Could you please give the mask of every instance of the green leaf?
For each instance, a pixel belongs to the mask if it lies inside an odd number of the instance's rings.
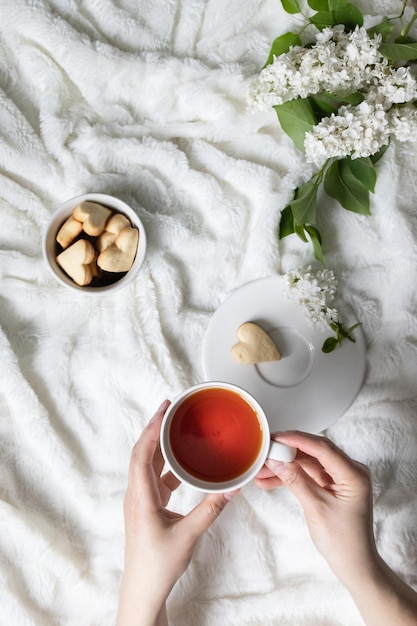
[[[389,146],[389,139],[387,144],[383,146],[382,146],[378,152],[370,156],[370,158],[373,164],[374,164],[384,155],[387,150]]]
[[[334,26],[337,22],[336,22],[334,17],[334,13],[329,11],[319,11],[309,18],[309,22],[314,25],[320,30],[326,27],[330,27]]]
[[[396,38],[395,37],[394,43],[398,44],[402,44],[413,43],[413,40],[407,36],[406,36],[401,35]]]
[[[312,106],[313,111],[318,120],[326,116],[330,116],[333,112],[336,114],[340,107],[345,104],[351,104],[355,106],[359,104],[364,100],[364,96],[358,92],[341,96],[327,92],[320,93],[322,94],[308,96],[308,98]]]
[[[264,67],[274,62],[274,57],[277,57],[286,52],[293,46],[301,46],[301,40],[298,34],[292,32],[288,32],[283,35],[276,38],[273,43],[267,60]]]
[[[322,243],[321,236],[318,230],[314,226],[310,225],[306,225],[305,228],[309,236],[313,246],[314,254],[315,258],[324,266],[324,260],[322,248]]]
[[[340,325],[341,330],[343,331],[343,337],[349,339],[351,342],[356,343],[356,340],[351,336],[353,331],[358,327],[362,325],[361,322],[358,322],[353,325],[348,329],[346,330]]]
[[[379,46],[379,50],[382,55],[390,60],[399,61],[406,61],[413,60],[417,59],[417,43],[383,43]]]
[[[289,135],[298,149],[304,152],[304,140],[306,132],[310,132],[318,121],[313,111],[310,103],[308,99],[296,99],[273,107],[276,111],[280,124],[284,132]]]
[[[346,209],[361,214],[370,215],[369,202],[369,192],[366,188],[352,173],[349,167],[345,162],[345,158],[333,162],[327,170],[324,181],[324,188],[327,194],[335,199]]]
[[[317,95],[312,95],[308,98],[311,104],[315,116],[319,119],[330,116],[333,112],[336,114],[339,108],[338,103],[322,94]]]
[[[412,17],[409,23],[405,26],[403,28],[401,31],[401,36],[405,39],[407,38],[410,31],[413,25],[417,18],[417,13],[415,12]]]
[[[328,0],[328,7],[330,11],[334,11],[345,7],[349,5],[349,0]]]
[[[349,166],[352,173],[370,192],[374,193],[377,176],[376,171],[372,162],[371,158],[361,157],[363,158],[351,159],[347,159],[346,161]]]
[[[343,96],[334,96],[334,97],[339,99],[340,105],[345,104],[350,104],[354,106],[355,106],[359,104],[364,100],[364,96],[361,92],[356,92],[351,94],[347,94]]]
[[[353,174],[351,167],[352,160],[348,157],[339,161],[340,170],[342,182],[343,182],[348,193],[345,197],[345,208],[354,212],[370,215],[369,189]]]
[[[309,242],[308,241],[307,238],[305,234],[305,230],[304,225],[302,225],[296,224],[294,221],[294,231],[301,240],[305,243]]]
[[[335,337],[328,337],[324,342],[322,346],[322,352],[327,353],[334,351],[334,350],[338,344],[337,338]]]
[[[289,203],[295,220],[297,225],[302,225],[307,223],[311,224],[315,224],[316,218],[316,201],[318,189],[318,185],[310,181],[304,184],[297,189],[293,200]]]
[[[281,213],[279,228],[279,239],[282,239],[287,236],[295,232],[294,227],[294,219],[291,206],[289,205],[283,209]]]
[[[323,344],[322,349],[323,352],[328,353],[332,352],[336,347],[337,345],[341,346],[343,341],[347,339],[348,340],[354,343],[357,341],[351,336],[353,331],[362,324],[359,322],[355,324],[346,330],[341,322],[334,322],[330,324],[331,329],[336,332],[336,337],[331,337],[327,338]]]
[[[394,28],[394,24],[390,19],[385,16],[381,22],[367,29],[368,35],[372,38],[374,34],[379,34],[382,36],[382,40],[385,41],[390,37]]]
[[[344,24],[347,29],[354,29],[357,25],[362,27],[363,23],[363,16],[359,9],[352,4],[348,3],[344,6],[334,9],[334,14],[335,24]]]
[[[331,27],[337,24],[344,24],[347,29],[354,29],[357,25],[362,26],[363,24],[363,15],[356,6],[348,2],[333,2],[334,8],[332,8],[332,2],[329,0],[329,10],[321,10],[309,18],[309,22],[313,24],[320,30],[326,27]]]
[[[328,0],[308,0],[308,6],[314,10],[317,11],[322,11],[326,12],[329,11],[329,4]]]
[[[284,9],[287,13],[292,14],[300,13],[300,7],[297,0],[281,0],[281,3]]]

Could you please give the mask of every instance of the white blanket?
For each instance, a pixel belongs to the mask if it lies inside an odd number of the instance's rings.
[[[310,263],[312,250],[295,237],[277,242],[279,214],[306,173],[304,160],[281,130],[274,112],[251,114],[245,104],[249,81],[262,67],[274,38],[297,25],[297,17],[285,14],[278,0],[0,0],[0,295],[0,410],[0,626],[106,626],[114,623],[123,558],[123,498],[131,447],[161,401],[202,380],[201,345],[212,314],[232,290],[251,280]],[[381,555],[410,584],[417,586],[417,402],[417,202],[416,198],[417,144],[393,144],[378,165],[378,181],[370,218],[347,212],[323,196],[321,224],[327,264],[339,277],[342,298],[361,319],[367,343],[367,371],[363,388],[351,408],[325,433],[354,457],[370,466],[374,480],[375,530]],[[250,484],[229,506],[199,544],[190,567],[169,599],[172,626],[358,626],[362,622],[349,596],[312,545],[299,504],[286,489],[263,493]],[[68,198],[91,191],[114,194],[129,203],[143,220],[149,238],[146,262],[134,283],[113,295],[93,298],[68,291],[51,276],[41,256],[41,238],[51,212]],[[402,1],[360,2],[369,22],[401,11]],[[185,513],[201,497],[182,485],[171,505]]]

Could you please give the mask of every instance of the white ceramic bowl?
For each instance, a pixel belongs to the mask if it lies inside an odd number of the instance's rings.
[[[135,211],[124,202],[116,197],[100,193],[87,193],[68,200],[57,209],[52,215],[47,226],[43,239],[43,255],[46,263],[54,277],[64,286],[79,292],[91,295],[100,295],[120,289],[128,284],[134,279],[142,265],[146,254],[146,234],[142,223]],[[56,261],[57,249],[56,236],[61,226],[72,213],[74,208],[83,201],[92,201],[103,205],[118,213],[122,213],[128,217],[133,227],[137,228],[139,232],[139,241],[137,253],[131,269],[115,282],[101,286],[79,286],[66,274]]]

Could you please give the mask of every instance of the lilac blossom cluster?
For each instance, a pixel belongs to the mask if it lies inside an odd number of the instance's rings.
[[[309,264],[309,267],[296,269],[290,271],[284,275],[284,283],[286,292],[289,300],[303,307],[305,315],[311,325],[318,330],[323,329],[331,324],[338,322],[338,311],[331,306],[333,302],[338,285],[337,280],[333,271],[328,269],[321,269],[314,272]]]
[[[365,28],[357,26],[353,32],[345,32],[343,24],[332,28],[325,28],[317,34],[315,44],[308,48],[296,46],[278,57],[262,70],[252,87],[250,98],[255,107],[265,109],[292,100],[326,92],[341,97],[359,92],[364,100],[356,105],[347,104],[340,107],[338,111],[323,119],[306,134],[304,146],[307,160],[320,167],[328,158],[341,158],[349,155],[353,158],[369,156],[376,153],[393,136],[400,141],[417,141],[417,110],[412,103],[417,97],[417,82],[408,67],[393,68],[379,51],[380,35],[370,37]]]

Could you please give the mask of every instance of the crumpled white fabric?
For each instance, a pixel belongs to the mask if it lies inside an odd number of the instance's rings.
[[[132,0],[1,0],[0,5],[0,418],[0,626],[106,626],[114,623],[123,558],[122,502],[131,447],[160,402],[202,379],[201,346],[212,313],[232,290],[252,280],[311,262],[312,250],[293,237],[277,242],[279,215],[308,171],[302,157],[279,128],[274,112],[252,114],[245,105],[250,78],[262,67],[274,37],[297,26],[297,16],[288,16],[276,0],[136,2]],[[379,164],[378,182],[370,218],[348,213],[324,196],[319,201],[327,264],[339,275],[341,301],[352,307],[362,322],[367,344],[367,372],[364,385],[353,406],[326,434],[349,453],[371,467],[375,488],[375,529],[381,554],[410,584],[417,585],[416,519],[417,433],[415,380],[417,372],[416,333],[416,145],[394,143]],[[199,544],[190,567],[168,600],[172,626],[328,626],[355,626],[362,623],[352,601],[312,545],[300,507],[289,492],[262,493],[250,484],[228,507]],[[92,191],[114,194],[129,203],[142,219],[149,237],[146,261],[134,284],[115,294],[91,299],[65,289],[49,274],[41,255],[42,234],[53,210],[70,197]],[[401,8],[401,2],[360,3],[370,21]],[[185,512],[201,497],[183,486],[174,496],[173,507]]]

